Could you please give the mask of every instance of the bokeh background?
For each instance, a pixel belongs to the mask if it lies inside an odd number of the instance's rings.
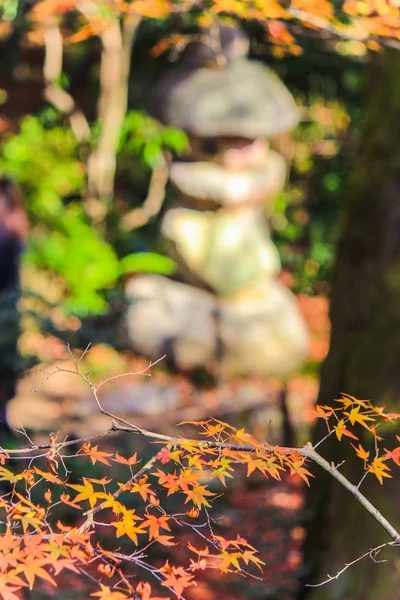
[[[161,232],[163,219],[176,193],[168,182],[158,190],[157,177],[164,183],[162,169],[175,160],[187,160],[194,142],[186,130],[153,117],[154,88],[166,72],[190,57],[191,45],[201,29],[191,13],[158,15],[155,5],[138,25],[119,15],[118,25],[130,38],[128,69],[123,84],[114,77],[118,58],[104,53],[105,26],[94,19],[86,23],[70,1],[54,9],[49,2],[1,1],[2,19],[0,26],[0,174],[18,183],[30,228],[18,247],[20,284],[0,293],[2,327],[0,361],[3,371],[16,378],[17,388],[3,394],[10,427],[25,427],[34,441],[44,441],[53,430],[65,435],[87,436],[107,427],[108,420],[100,415],[86,383],[63,372],[47,378],[56,367],[69,368],[68,345],[75,354],[92,344],[81,365],[93,381],[146,369],[150,359],[138,353],[129,328],[130,304],[125,292],[128,283],[146,273],[179,279],[179,265],[166,251]],[[223,352],[202,365],[186,369],[171,355],[150,370],[151,377],[139,375],[113,380],[101,390],[104,407],[146,428],[169,434],[177,422],[213,416],[244,427],[274,443],[300,444],[321,434],[314,431],[312,408],[318,399],[326,405],[343,390],[398,410],[399,366],[399,226],[400,58],[393,49],[371,53],[359,42],[294,30],[295,38],[272,44],[263,24],[244,19],[240,24],[249,40],[249,58],[271,68],[289,89],[299,108],[300,123],[293,130],[270,141],[273,148],[284,156],[289,174],[284,187],[268,203],[269,234],[278,251],[282,266],[276,278],[291,291],[310,332],[309,348],[299,368],[283,378],[274,374],[225,372]],[[205,577],[186,598],[264,599],[321,598],[396,600],[400,573],[400,560],[392,555],[387,565],[365,565],[322,591],[305,590],[304,584],[319,572],[333,571],[381,540],[374,525],[365,526],[360,510],[323,480],[314,484],[314,497],[309,497],[300,481],[292,477],[279,483],[237,478],[217,509],[224,531],[243,531],[268,565],[262,580],[234,580]],[[113,182],[107,181],[107,167],[94,164],[109,118],[112,124]],[[376,482],[368,491],[396,518],[395,486],[384,492]],[[118,440],[118,447],[146,453],[146,446],[126,436]],[[16,254],[0,241],[1,264],[14,261]],[[85,588],[73,593],[61,582],[62,598],[85,597]],[[28,597],[48,599],[52,592],[44,586]],[[102,477],[98,465],[88,470],[92,477]],[[106,112],[114,100],[118,106],[113,117]],[[150,188],[157,208],[148,205]],[[14,432],[10,444],[22,443]],[[114,448],[116,440],[104,444]]]

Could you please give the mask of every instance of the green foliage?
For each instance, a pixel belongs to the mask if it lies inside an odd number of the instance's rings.
[[[177,154],[181,154],[186,149],[188,142],[186,134],[181,130],[173,126],[163,127],[159,122],[140,111],[129,111],[125,117],[121,132],[118,150],[130,154],[139,155],[148,167],[153,168],[157,165],[160,159],[163,149],[167,149]]]
[[[294,133],[293,162],[291,166],[291,179],[284,191],[274,199],[272,221],[276,242],[284,265],[295,274],[295,289],[309,294],[314,292],[326,294],[328,290],[327,286],[334,260],[336,244],[339,232],[338,211],[339,199],[343,191],[346,173],[346,159],[343,152],[343,140],[347,134],[350,121],[348,109],[344,103],[327,99],[322,96],[313,96],[308,99],[305,107],[303,120]]]
[[[136,272],[149,272],[166,275],[170,275],[174,273],[176,269],[176,265],[174,261],[167,257],[153,252],[139,252],[137,253],[131,254],[123,258],[120,262],[121,274]]]
[[[122,258],[118,256],[116,247],[95,228],[85,214],[82,198],[85,184],[86,169],[84,152],[79,146],[70,128],[57,124],[58,114],[52,108],[48,108],[37,117],[29,116],[22,120],[19,133],[8,138],[0,153],[0,170],[15,179],[21,187],[32,226],[32,234],[24,260],[29,264],[57,275],[63,298],[62,308],[67,312],[83,316],[98,314],[106,311],[108,306],[103,291],[116,286],[121,275],[136,271],[169,274],[174,271],[174,262],[156,253],[130,254]],[[164,147],[179,152],[185,147],[187,137],[175,128],[164,128],[156,121],[139,112],[129,112],[126,118],[120,140],[120,151],[125,153],[134,152],[147,166],[155,166]],[[117,232],[111,232],[111,239],[119,238]]]

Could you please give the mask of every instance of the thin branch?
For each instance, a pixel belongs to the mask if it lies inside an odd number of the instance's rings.
[[[326,471],[351,493],[372,517],[381,525],[394,541],[395,544],[400,544],[400,534],[383,516],[369,501],[359,490],[355,485],[351,484],[349,480],[345,477],[332,465],[316,452],[312,445],[309,443],[304,447],[298,453],[312,460],[320,466]]]
[[[316,588],[324,585],[338,579],[347,569],[368,556],[375,562],[386,562],[386,560],[376,560],[376,557],[381,550],[386,547],[391,546],[397,546],[396,542],[389,542],[380,545],[368,551],[354,560],[349,563],[345,563],[344,567],[336,573],[336,575],[332,576],[328,574],[325,580],[317,584],[304,584],[308,587]]]
[[[60,86],[59,81],[62,74],[63,50],[63,38],[56,18],[49,18],[45,25],[44,39],[45,43],[45,54],[43,70],[46,83],[46,87],[44,93],[45,98],[57,108],[61,112],[67,115],[69,118],[72,130],[79,142],[87,142],[90,138],[90,129],[86,118],[82,111],[78,108],[72,96]]]
[[[124,231],[130,231],[145,225],[154,217],[158,214],[161,208],[165,193],[165,189],[168,178],[168,167],[166,159],[162,159],[158,165],[153,169],[147,196],[143,204],[140,208],[135,208],[124,215],[121,220],[121,226]]]
[[[146,367],[140,371],[135,372],[129,371],[131,372],[123,373],[118,375],[112,376],[101,381],[95,386],[97,391],[98,391],[101,386],[108,382],[113,381],[120,378],[130,376],[137,376],[141,375],[150,376],[152,375],[146,372],[160,362],[166,358],[166,354],[161,357],[153,362],[151,360],[147,367]]]

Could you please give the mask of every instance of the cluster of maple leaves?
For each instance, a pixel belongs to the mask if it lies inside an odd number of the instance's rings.
[[[87,440],[75,454],[66,454],[69,448],[52,435],[47,453],[38,454],[37,447],[7,452],[3,450],[1,455],[0,484],[7,487],[0,499],[4,531],[0,538],[0,596],[6,600],[18,600],[17,592],[25,587],[33,588],[38,578],[55,586],[57,577],[62,571],[69,570],[98,582],[100,588],[90,595],[103,600],[159,600],[161,596],[153,596],[151,584],[141,580],[142,573],[173,597],[181,598],[186,588],[196,584],[196,571],[215,568],[222,573],[250,574],[252,565],[261,570],[264,565],[255,548],[239,535],[231,541],[217,534],[208,510],[217,497],[215,481],[221,489],[238,465],[245,465],[248,477],[256,470],[264,476],[279,480],[283,470],[299,476],[308,484],[310,475],[300,450],[275,446],[257,440],[243,430],[214,419],[193,424],[203,439],[176,438],[173,444],[161,440],[162,450],[156,449],[151,459],[143,464],[136,455],[126,458],[117,453],[104,452]],[[384,477],[390,477],[390,460],[400,467],[400,446],[390,450],[384,449],[382,437],[376,432],[382,423],[400,418],[398,414],[385,412],[384,407],[374,407],[371,402],[344,395],[333,406],[316,406],[315,415],[325,420],[328,428],[326,438],[334,434],[339,441],[347,438],[363,463],[364,475],[372,474],[382,483]],[[188,541],[188,563],[184,565],[155,564],[149,559],[154,545],[175,546],[174,530],[178,527],[189,527],[199,539],[198,548]],[[68,460],[88,456],[92,464],[102,463],[107,474],[100,479],[81,477],[81,483],[69,483]],[[76,509],[79,523],[75,528],[62,523],[57,516],[57,508],[64,505]],[[358,427],[367,430],[374,439],[373,456],[362,446],[354,432]],[[10,467],[16,459],[25,458],[29,454],[29,467],[21,471]],[[116,481],[112,474],[115,462],[127,473],[124,481]],[[168,496],[175,496],[174,512],[169,508]],[[47,471],[38,467],[44,459],[47,464]]]
[[[328,428],[328,436],[334,433],[339,441],[345,436],[359,442],[359,438],[348,427],[349,423],[352,427],[357,424],[372,434],[374,441],[374,452],[371,458],[371,451],[364,449],[360,442],[357,447],[351,443],[358,457],[364,461],[364,472],[374,474],[382,485],[384,477],[392,477],[387,462],[390,458],[397,466],[400,466],[400,446],[389,451],[379,445],[384,440],[377,432],[379,425],[385,422],[390,422],[400,418],[399,413],[385,413],[385,407],[376,407],[368,400],[360,400],[343,393],[341,398],[335,401],[339,404],[339,408],[317,405],[315,411],[315,417],[324,419]],[[331,427],[329,419],[334,419],[335,424]],[[395,437],[400,443],[400,435]]]
[[[158,579],[159,583],[180,599],[185,588],[194,584],[195,571],[207,568],[217,569],[223,573],[243,570],[252,564],[260,568],[262,564],[255,549],[242,537],[227,541],[213,532],[207,510],[216,494],[208,488],[215,478],[224,486],[227,478],[231,477],[235,464],[246,464],[248,476],[256,469],[265,475],[279,479],[281,471],[288,467],[305,479],[309,474],[303,465],[304,461],[295,451],[285,454],[265,443],[257,442],[251,435],[218,421],[198,423],[203,435],[212,440],[214,447],[208,442],[182,439],[177,447],[164,446],[150,461],[135,473],[133,468],[140,462],[136,454],[128,458],[100,450],[86,441],[74,456],[88,456],[93,465],[99,462],[110,468],[115,461],[127,468],[127,482],[115,482],[112,476],[99,479],[83,477],[81,484],[68,483],[66,463],[68,458],[55,448],[56,437],[52,436],[51,450],[46,454],[48,472],[35,465],[17,474],[3,465],[0,469],[0,480],[10,485],[10,491],[2,496],[0,507],[4,510],[6,531],[0,539],[0,594],[7,600],[17,600],[15,592],[27,584],[32,589],[38,577],[55,585],[55,577],[66,568],[80,574],[83,568],[95,569],[102,590],[93,593],[94,597],[115,599],[130,598],[132,593],[143,599],[153,598],[149,583],[140,582],[134,587],[123,571],[121,563],[131,563],[146,570]],[[187,544],[193,556],[187,566],[165,564],[156,568],[146,562],[148,549],[155,543],[167,546],[174,545],[173,525],[187,525],[198,533],[208,524],[208,535],[201,531],[202,549]],[[106,550],[99,544],[92,543],[93,534],[103,527],[113,528],[115,539],[128,538],[135,550],[129,554],[122,553],[118,546],[112,550]],[[61,503],[84,513],[86,519],[81,527],[67,527],[59,521],[54,525],[51,519],[55,509]],[[181,513],[168,514],[162,505],[162,499],[178,493],[183,500]],[[141,499],[141,508],[130,508],[118,499],[125,491]],[[49,485],[40,501],[32,501],[36,486],[44,482]],[[94,519],[99,512],[108,514],[102,522]],[[61,478],[56,470],[64,465],[65,479]],[[255,451],[249,453],[245,448],[250,442]],[[3,463],[12,459],[3,452]],[[104,584],[104,580],[112,580],[112,586]],[[203,516],[205,523],[198,523]]]
[[[32,18],[37,29],[49,18],[59,18],[64,14],[80,14],[75,31],[64,32],[67,43],[77,43],[94,35],[100,35],[108,25],[110,20],[132,18],[165,20],[172,15],[189,16],[203,26],[208,26],[222,17],[230,17],[241,20],[257,22],[265,28],[267,42],[271,42],[273,53],[278,56],[301,53],[301,46],[297,43],[298,33],[320,33],[326,38],[330,36],[337,39],[344,39],[377,51],[387,40],[400,40],[400,9],[398,0],[347,0],[339,5],[329,0],[293,0],[289,3],[281,0],[93,0],[84,3],[78,0],[39,0],[33,7]],[[171,36],[171,43],[176,46],[177,34]],[[41,39],[39,34],[35,40]]]

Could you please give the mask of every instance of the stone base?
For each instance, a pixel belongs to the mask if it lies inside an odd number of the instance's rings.
[[[293,295],[282,283],[276,280],[271,280],[231,297],[217,300],[213,295],[188,285],[175,282],[161,276],[143,275],[129,281],[126,292],[132,303],[126,315],[128,334],[135,351],[155,360],[165,354],[181,369],[188,369],[198,366],[203,366],[220,361],[223,372],[228,375],[253,373],[269,376],[285,377],[300,368],[308,352],[308,332]]]

